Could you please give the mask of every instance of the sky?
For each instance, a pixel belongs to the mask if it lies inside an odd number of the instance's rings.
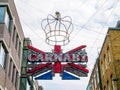
[[[61,17],[68,16],[72,17],[72,22],[74,27],[73,31],[70,36],[70,41],[67,45],[63,46],[62,45],[63,52],[69,51],[70,50],[81,45],[87,45],[86,50],[88,55],[88,59],[87,68],[89,71],[88,77],[80,77],[80,80],[61,80],[60,76],[57,73],[53,79],[54,80],[47,81],[49,80],[39,80],[39,84],[43,86],[44,90],[86,90],[89,80],[90,75],[94,66],[96,59],[97,58],[100,51],[106,35],[107,31],[109,27],[115,27],[117,22],[120,18],[120,4],[119,0],[15,0],[15,2],[23,30],[25,37],[29,37],[32,41],[33,46],[41,50],[49,52],[53,49],[53,46],[51,46],[45,43],[45,34],[41,27],[41,22],[42,20],[47,18],[48,14],[52,14],[54,16],[56,11],[58,11],[61,13]]]

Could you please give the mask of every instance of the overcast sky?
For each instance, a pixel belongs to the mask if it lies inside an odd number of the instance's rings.
[[[72,49],[81,45],[87,45],[86,51],[87,51],[89,59],[88,63],[87,63],[89,71],[90,71],[89,76],[84,78],[82,77],[78,80],[62,81],[59,75],[55,75],[54,80],[48,81],[39,81],[40,85],[42,85],[44,89],[45,90],[85,90],[88,84],[90,74],[91,74],[93,67],[99,52],[101,48],[108,29],[108,27],[115,27],[117,22],[120,18],[120,4],[119,0],[15,0],[15,2],[18,12],[23,29],[25,36],[30,38],[32,41],[33,46],[40,49],[44,51],[49,51],[49,52],[54,48],[45,43],[45,36],[44,32],[41,28],[41,21],[46,18],[48,14],[56,15],[55,14],[55,12],[58,11],[61,13],[61,17],[68,16],[72,17],[72,22],[74,26],[74,29],[70,36],[70,43],[65,46],[62,47],[63,51],[64,52],[68,51]]]

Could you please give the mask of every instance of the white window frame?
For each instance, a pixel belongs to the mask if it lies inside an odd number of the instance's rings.
[[[6,10],[5,14],[5,18],[4,21],[7,28],[9,31],[10,23],[10,17],[7,10]]]
[[[5,63],[4,65],[5,62],[6,56],[6,54],[5,49],[3,47],[1,43],[0,46],[0,65],[4,68]]]

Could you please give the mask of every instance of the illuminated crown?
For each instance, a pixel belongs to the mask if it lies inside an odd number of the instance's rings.
[[[46,37],[46,43],[50,45],[65,45],[69,43],[70,42],[69,38],[71,33],[73,29],[72,19],[68,16],[66,16],[62,18],[61,17],[60,13],[58,12],[56,12],[55,15],[56,16],[54,16],[50,14],[48,15],[46,19],[42,19],[44,20],[41,22],[41,26],[45,33]]]

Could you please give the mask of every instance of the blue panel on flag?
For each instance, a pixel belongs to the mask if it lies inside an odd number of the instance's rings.
[[[63,72],[62,79],[63,80],[79,80],[79,78],[72,75],[66,72]]]
[[[52,71],[49,72],[44,74],[35,78],[35,80],[52,80]]]

